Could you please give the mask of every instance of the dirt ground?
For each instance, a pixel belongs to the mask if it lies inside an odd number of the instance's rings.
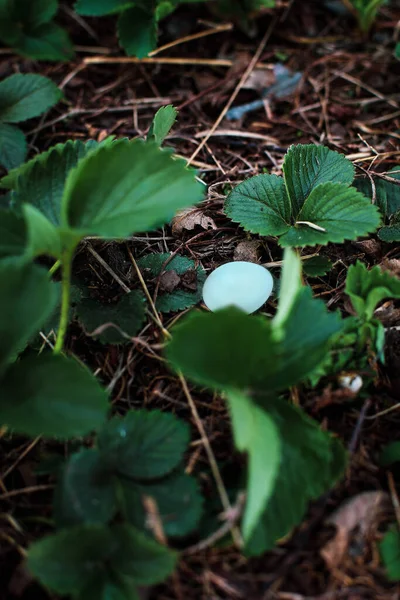
[[[190,160],[209,187],[208,197],[201,207],[201,214],[212,219],[215,227],[187,229],[174,236],[170,229],[134,236],[128,244],[136,259],[150,252],[178,252],[199,262],[207,271],[233,258],[236,247],[250,238],[223,214],[223,199],[227,189],[246,178],[263,171],[280,173],[284,154],[292,143],[322,143],[351,157],[360,175],[366,170],[385,172],[400,163],[400,63],[392,55],[399,30],[400,5],[384,6],[370,36],[361,36],[352,17],[329,11],[322,0],[287,1],[258,19],[256,35],[251,39],[237,27],[219,27],[210,35],[189,41],[181,39],[215,27],[216,19],[203,6],[180,9],[162,25],[159,46],[180,40],[143,63],[124,60],[116,42],[114,19],[77,19],[68,4],[62,7],[61,18],[78,48],[75,62],[64,64],[37,63],[0,51],[0,77],[20,71],[44,73],[62,86],[66,99],[43,117],[25,124],[32,155],[66,139],[102,139],[108,135],[135,137],[145,135],[156,109],[171,102],[179,109],[179,119],[165,144]],[[378,467],[378,455],[382,445],[399,437],[400,410],[385,411],[397,403],[400,389],[400,339],[395,329],[387,336],[386,365],[378,373],[370,394],[354,399],[340,393],[335,379],[312,391],[294,389],[295,401],[342,439],[352,452],[345,480],[327,496],[313,504],[303,524],[271,552],[248,560],[230,545],[183,553],[178,571],[167,583],[143,595],[158,600],[230,599],[264,600],[386,600],[399,598],[400,588],[386,580],[376,546],[388,522],[393,520],[396,501],[396,475]],[[0,440],[0,598],[36,599],[49,596],[23,571],[23,553],[30,542],[50,531],[53,478],[36,470],[44,457],[67,454],[67,446],[3,434]],[[194,433],[187,463],[203,484],[207,501],[211,501],[209,466],[202,442],[179,382],[159,359],[160,332],[150,319],[140,335],[146,343],[120,347],[103,345],[86,336],[77,323],[71,326],[67,345],[99,374],[105,386],[113,382],[113,408],[122,414],[128,407],[167,408],[192,424]],[[347,268],[357,257],[369,264],[388,264],[394,271],[400,248],[375,239],[328,246],[326,253],[335,265],[327,276],[310,279],[315,295],[323,297],[331,309],[352,312],[343,292]],[[90,241],[79,249],[74,268],[103,300],[121,296],[121,286],[90,250],[94,250],[129,288],[140,288],[124,245]],[[320,550],[335,533],[325,519],[346,501],[365,491],[380,492],[388,499],[364,532],[354,531],[342,560],[335,566],[326,564]],[[229,420],[222,400],[194,389],[192,393],[217,458],[231,469],[242,458],[233,454]],[[275,83],[277,62],[302,76],[299,85],[283,98],[272,97],[259,108],[234,121],[222,117],[228,108],[261,99],[260,90]],[[263,263],[281,261],[282,253],[275,240],[261,240],[259,245],[244,248]],[[387,328],[400,325],[400,311],[392,301],[383,306],[381,318]],[[182,315],[164,318],[167,326]],[[266,309],[273,312],[277,300],[272,299]],[[185,545],[191,547],[199,541],[195,538]],[[242,86],[245,71],[250,76]]]

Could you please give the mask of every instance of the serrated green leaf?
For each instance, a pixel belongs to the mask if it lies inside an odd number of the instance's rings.
[[[167,105],[159,109],[154,117],[148,133],[147,140],[153,140],[157,143],[160,147],[172,128],[176,120],[178,112],[173,105]]]
[[[379,461],[382,466],[388,466],[394,464],[392,463],[400,462],[400,441],[396,441],[388,444],[383,448]]]
[[[383,227],[379,230],[378,235],[379,239],[385,242],[389,243],[396,242],[400,241],[400,224]]]
[[[351,265],[348,271],[346,281],[345,292],[350,298],[353,306],[360,317],[367,321],[371,320],[378,304],[385,298],[400,298],[400,280],[389,273],[382,271],[377,265],[370,270],[362,263],[358,260],[355,265]]]
[[[87,587],[81,590],[79,594],[75,596],[76,600],[86,600],[90,599],[99,600],[141,600],[136,584],[130,579],[119,574],[103,572],[101,577],[96,578],[96,581],[91,581]]]
[[[148,271],[152,277],[158,277],[161,272],[175,271],[178,276],[186,277],[193,272],[193,282],[191,278],[190,284],[196,285],[195,291],[187,291],[183,288],[175,290],[169,293],[158,293],[156,301],[156,308],[161,312],[175,312],[184,310],[198,303],[202,297],[202,290],[206,276],[205,270],[200,265],[196,268],[194,260],[178,255],[174,256],[163,269],[163,265],[171,257],[171,253],[163,253],[159,254],[148,254],[137,261],[139,268],[143,270],[145,276]]]
[[[20,256],[25,253],[27,244],[27,232],[25,219],[11,211],[6,209],[0,209],[0,259],[10,256]]]
[[[321,255],[319,255],[302,261],[304,273],[309,277],[318,277],[324,275],[332,269],[332,263],[328,257]]]
[[[0,82],[0,122],[17,123],[40,115],[53,106],[62,98],[62,93],[56,85],[48,78],[40,75],[32,74],[15,74]]]
[[[139,58],[145,58],[157,45],[157,23],[154,15],[151,10],[144,10],[138,7],[133,7],[127,9],[121,13],[118,19],[117,27],[119,42],[122,47],[129,56],[135,56]]]
[[[143,496],[149,496],[155,500],[164,533],[169,537],[184,537],[196,528],[201,517],[203,500],[196,479],[179,471],[157,482],[150,482],[146,485],[132,482],[122,481],[121,493],[123,500],[123,513],[126,520],[139,529],[150,533],[147,523],[146,514],[143,502]]]
[[[100,145],[107,145],[115,140],[111,137],[105,140],[100,144],[94,140],[90,140],[84,143],[79,140],[69,140],[65,143],[60,143],[37,155],[17,168],[13,169],[0,180],[0,187],[16,191],[21,188],[21,194],[25,189],[27,197],[29,196],[28,191],[32,189],[35,179],[38,175],[32,175],[39,165],[44,169],[49,181],[49,186],[61,186],[61,194],[63,189],[67,175],[71,169],[76,165],[78,161]],[[55,171],[57,175],[62,166],[64,173],[63,175],[61,170],[59,177],[62,177],[62,185],[52,172]]]
[[[9,15],[13,19],[23,25],[24,29],[31,30],[52,20],[56,14],[58,9],[58,0],[32,0],[28,3],[24,0],[12,0],[8,2]]]
[[[81,15],[86,16],[101,16],[120,12],[132,6],[134,1],[122,0],[77,0],[74,6],[76,12]]]
[[[351,187],[328,182],[315,187],[305,202],[297,218],[297,224],[281,237],[279,241],[281,246],[307,246],[320,244],[325,245],[331,242],[340,243],[347,239],[355,239],[376,230],[380,222],[379,210],[374,206],[361,194]]]
[[[246,550],[249,555],[257,555],[273,548],[277,541],[288,534],[292,528],[300,523],[306,512],[309,503],[331,488],[344,473],[346,456],[343,446],[329,434],[319,429],[319,425],[307,416],[303,411],[281,399],[273,399],[267,398],[263,405],[278,429],[282,445],[281,460],[273,493],[257,526],[252,537],[246,546]]]
[[[104,467],[100,455],[96,449],[83,449],[70,457],[63,469],[57,485],[54,500],[54,517],[58,527],[66,527],[86,523],[94,523],[105,524],[109,522],[117,510],[117,495],[116,482],[112,474]]]
[[[61,257],[61,239],[58,231],[46,217],[37,209],[33,205],[25,204],[22,209],[23,214],[26,222],[27,236],[26,253],[34,257],[46,254],[57,259]]]
[[[27,566],[30,571],[40,582],[53,591],[63,595],[72,593],[76,594],[83,588],[95,583],[98,578],[102,579],[106,561],[112,556],[114,548],[114,537],[111,528],[98,525],[85,525],[64,530],[33,543],[29,548]]]
[[[116,327],[111,326],[106,328],[99,334],[94,337],[102,343],[111,344],[125,344],[131,342],[127,336],[133,337],[139,332],[145,320],[145,296],[139,291],[135,290],[123,296],[117,303],[105,305],[96,300],[88,298],[83,298],[78,304],[76,308],[76,313],[85,330],[90,334],[101,326],[108,324],[114,324]],[[120,332],[117,328],[124,332],[125,336]]]
[[[140,585],[149,585],[162,582],[173,570],[177,560],[177,553],[157,543],[149,537],[133,528],[132,526],[121,524],[113,527],[113,533],[118,544],[118,548],[115,553],[113,562],[118,573],[120,573],[130,578],[136,583]]]
[[[180,463],[189,440],[189,433],[188,426],[171,414],[154,411],[137,410],[129,412],[123,419],[115,417],[108,422],[98,436],[98,443],[100,451],[106,464],[117,474],[136,479],[153,479],[164,476],[169,473]]]
[[[19,433],[34,436],[42,435],[64,439],[84,435],[99,428],[104,422],[108,409],[107,395],[90,372],[74,360],[61,355],[44,354],[19,361],[8,369],[0,382],[0,422]],[[25,306],[24,320],[29,312]],[[30,306],[31,298],[25,304]],[[13,298],[15,308],[17,299]]]
[[[283,336],[281,327],[273,328],[270,322],[263,317],[251,317],[234,308],[229,308],[213,313],[192,313],[172,329],[172,340],[166,348],[167,357],[173,367],[199,384],[218,389],[236,388],[242,390],[249,390],[273,391],[287,388],[307,376],[321,361],[332,337],[340,328],[340,321],[336,315],[328,313],[322,301],[312,299],[311,290],[303,287],[287,319]],[[314,324],[318,321],[318,329]]]
[[[273,491],[281,459],[281,442],[277,428],[267,412],[262,409],[243,393],[232,390],[227,392],[227,399],[231,417],[236,447],[242,452],[248,452],[248,476],[246,505],[242,524],[244,541],[249,541],[258,523],[267,502]]]
[[[195,180],[194,171],[187,169],[182,161],[173,159],[169,152],[159,149],[155,144],[136,139],[128,143],[119,141],[108,147],[101,147],[81,161],[68,177],[63,199],[63,222],[66,227],[88,234],[92,233],[106,237],[125,237],[133,232],[149,230],[170,218],[172,212],[200,201],[203,197],[204,187]]]
[[[48,277],[47,271],[21,258],[9,258],[0,261],[0,374],[17,352],[21,351],[29,340],[39,329],[42,324],[47,320],[54,309],[57,299],[56,291]]]
[[[375,200],[384,217],[390,217],[400,210],[400,185],[391,182],[378,177],[374,177],[375,193]],[[372,199],[373,194],[371,181],[369,177],[355,179],[354,186],[367,197]],[[399,167],[395,167],[386,174],[394,179],[400,180],[400,171]]]
[[[90,141],[85,144],[80,141],[70,141],[64,144],[59,144],[29,161],[18,169],[11,171],[7,176],[3,178],[1,184],[5,187],[15,191],[13,199],[16,206],[20,206],[25,203],[33,204],[54,226],[59,226],[61,219],[61,203],[68,174],[83,158],[99,146],[96,142]]]
[[[286,191],[284,180],[280,177],[265,174],[253,177],[241,183],[228,195],[225,205],[225,212],[233,221],[241,224],[245,230],[263,235],[281,235],[289,230],[292,218],[290,201]]]
[[[283,170],[286,186],[292,205],[294,214],[297,214],[302,208],[304,203],[313,190],[319,185],[328,182],[333,183],[340,183],[347,186],[351,184],[354,178],[354,167],[351,162],[343,155],[331,150],[324,146],[308,145],[303,145],[299,144],[290,147],[285,157],[283,165]]]
[[[397,524],[393,524],[390,529],[389,529],[380,543],[380,552],[383,563],[386,569],[386,575],[389,581],[395,582],[400,580],[400,532]]]
[[[36,28],[25,33],[14,46],[17,51],[24,56],[37,60],[58,61],[67,61],[72,59],[74,55],[73,46],[71,41],[66,31],[62,28],[53,22],[43,24]]]
[[[5,123],[0,123],[0,165],[4,166],[7,169],[12,169],[19,166],[25,159],[27,152],[27,144],[25,136],[19,128]]]

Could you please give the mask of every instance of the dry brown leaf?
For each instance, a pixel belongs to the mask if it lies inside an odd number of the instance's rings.
[[[190,208],[179,211],[172,221],[172,234],[176,236],[180,234],[184,230],[193,230],[197,226],[207,229],[209,228],[216,229],[217,227],[213,219],[205,215],[201,210],[193,208]]]
[[[256,263],[258,262],[259,254],[258,250],[261,244],[259,241],[244,240],[237,245],[234,251],[234,261],[243,261]]]
[[[170,270],[163,272],[160,278],[160,290],[170,293],[174,291],[176,287],[181,283],[181,279],[178,275],[175,270]]]
[[[334,569],[342,562],[350,543],[352,534],[357,529],[362,537],[364,538],[374,525],[381,510],[386,503],[388,495],[381,491],[362,492],[361,493],[346,501],[335,511],[328,518],[324,523],[336,526],[336,533],[332,539],[324,545],[320,552],[321,555],[330,569]]]

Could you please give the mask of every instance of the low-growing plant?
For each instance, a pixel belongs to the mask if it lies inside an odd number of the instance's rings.
[[[351,185],[354,178],[354,168],[351,162],[344,156],[323,146],[298,144],[290,147],[283,162],[283,177],[266,174],[258,175],[242,182],[228,196],[225,203],[225,212],[235,222],[239,223],[247,231],[265,236],[278,236],[280,246],[304,246],[325,245],[331,242],[340,243],[348,239],[352,240],[375,231],[380,222],[379,210],[371,202]]]
[[[357,19],[360,28],[363,32],[367,33],[372,26],[376,18],[378,12],[380,8],[387,0],[343,0],[344,4],[354,13]]]
[[[27,150],[27,144],[26,139],[22,131],[14,125],[40,115],[53,106],[62,98],[62,93],[56,85],[48,78],[40,75],[30,74],[15,74],[0,82],[0,164],[7,169],[15,168],[25,161]]]
[[[0,0],[0,40],[11,47],[20,54],[29,58],[40,60],[59,61],[65,61],[71,59],[74,53],[72,44],[66,31],[54,22],[54,18],[58,10],[58,0],[18,0]]]

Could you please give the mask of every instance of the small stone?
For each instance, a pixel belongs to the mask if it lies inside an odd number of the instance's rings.
[[[242,261],[237,261],[224,264],[213,271],[206,280],[203,289],[203,300],[207,307],[212,311],[216,311],[230,306],[234,306],[249,314],[254,312],[263,306],[271,294],[273,287],[273,279],[269,271],[265,268],[258,264]]]

